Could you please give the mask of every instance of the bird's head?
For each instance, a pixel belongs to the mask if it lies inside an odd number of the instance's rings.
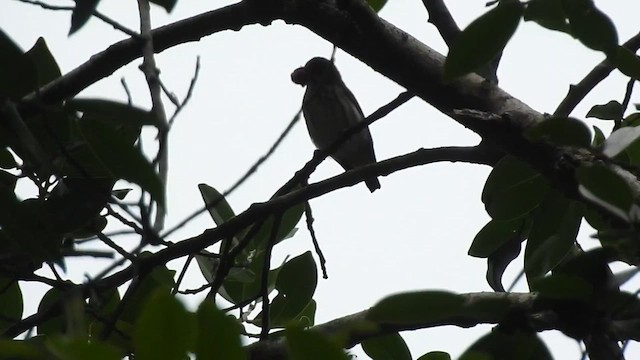
[[[304,66],[292,71],[291,78],[294,83],[304,86],[321,83],[322,82],[331,82],[342,79],[337,69],[331,61],[327,59],[319,57],[315,57],[308,61]]]

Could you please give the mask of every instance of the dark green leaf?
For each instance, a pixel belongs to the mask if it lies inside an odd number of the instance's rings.
[[[615,56],[610,57],[610,61],[614,64],[619,71],[628,76],[637,80],[640,80],[640,58],[629,50],[623,47],[619,47]]]
[[[446,79],[452,79],[477,70],[491,60],[502,51],[517,28],[524,10],[524,5],[518,1],[513,2],[502,2],[496,7],[474,21],[463,31],[450,49],[445,62],[444,74]]]
[[[553,360],[553,357],[542,340],[538,337],[536,333],[525,333],[517,332],[508,334],[500,331],[493,331],[478,340],[460,356],[459,360],[483,359],[492,360],[511,360],[515,359],[522,360]]]
[[[520,229],[522,228],[524,220],[520,218],[508,221],[502,221],[492,220],[481,229],[475,237],[468,253],[471,256],[483,258],[487,258],[499,248],[510,240],[520,235]]]
[[[417,360],[451,360],[451,356],[448,353],[440,351],[434,351],[427,353],[418,358]]]
[[[37,347],[32,344],[30,340],[13,340],[4,338],[0,338],[0,359],[6,359],[27,360],[46,359],[45,355],[40,351],[41,347]]]
[[[72,13],[71,21],[71,25],[69,35],[73,34],[75,32],[85,25],[86,23],[91,17],[99,2],[99,0],[73,0],[77,3]]]
[[[526,275],[529,280],[543,275],[554,268],[566,255],[574,244],[582,218],[582,206],[578,203],[568,199],[553,190],[546,198],[536,213],[526,246],[524,262]]]
[[[569,32],[569,25],[560,0],[532,0],[527,3],[524,13],[524,21],[533,21],[542,26],[549,29],[565,32]]]
[[[622,104],[614,100],[610,100],[607,104],[601,105],[596,105],[591,108],[585,117],[591,117],[600,119],[605,120],[622,120],[624,110]]]
[[[557,145],[573,146],[578,147],[589,147],[591,143],[591,134],[588,127],[582,122],[573,118],[550,118],[539,123],[526,131],[525,136],[531,140],[542,140],[550,142]]]
[[[592,289],[591,285],[578,276],[558,273],[553,275],[536,279],[531,282],[531,290],[537,292],[541,297],[550,299],[563,300],[575,300],[588,301],[588,300],[592,294]]]
[[[631,267],[631,268],[618,272],[614,274],[616,278],[618,286],[622,286],[623,285],[637,275],[640,270],[636,267]]]
[[[60,69],[55,59],[49,50],[44,38],[40,37],[35,44],[25,55],[35,66],[37,77],[37,85],[42,86],[60,77],[61,73]]]
[[[134,337],[135,359],[140,360],[184,360],[195,336],[195,325],[194,320],[179,301],[173,296],[164,291],[158,291],[149,298],[136,323]]]
[[[237,321],[232,317],[226,315],[218,309],[211,301],[205,300],[200,305],[197,312],[197,336],[195,353],[197,360],[239,360],[247,358],[243,347],[240,340],[239,325]]]
[[[0,58],[0,96],[7,96],[15,100],[20,98],[36,88],[37,80],[37,75],[34,64],[23,53],[22,49],[7,35],[0,29]]]
[[[17,281],[6,278],[0,278],[0,304],[3,304],[0,307],[0,333],[7,329],[9,327],[22,319],[23,309],[23,300],[22,293]]]
[[[622,126],[627,127],[636,127],[640,125],[640,112],[630,114],[623,119]]]
[[[117,360],[122,359],[122,352],[118,349],[111,345],[104,343],[97,339],[92,339],[89,342],[87,339],[58,336],[47,340],[47,347],[51,352],[60,359],[69,360],[84,360],[88,359],[95,360]]]
[[[115,125],[120,125],[130,127],[157,126],[158,122],[154,114],[148,111],[127,104],[109,100],[88,98],[84,99],[80,98],[74,98],[66,103],[67,108],[79,112],[99,115],[100,119],[113,123]]]
[[[0,149],[0,168],[5,169],[11,169],[16,168],[17,164],[12,154],[9,150],[5,148],[6,149]]]
[[[501,317],[508,309],[508,300],[495,298],[489,299],[476,299],[472,302],[468,302],[464,296],[442,291],[422,291],[392,295],[380,301],[369,310],[367,318],[377,322],[389,324],[419,324],[427,322],[436,322],[460,316],[484,316]]]
[[[549,186],[548,181],[527,164],[511,156],[506,156],[497,163],[486,181],[482,196],[482,200],[489,215],[496,220],[509,220],[521,217],[537,207],[544,197],[548,190]]]
[[[626,126],[616,130],[607,138],[605,142],[602,150],[603,154],[610,158],[614,158],[624,151],[631,147],[632,145],[640,139],[640,127],[634,127]],[[632,156],[634,153],[632,151]]]
[[[279,292],[277,296],[273,301],[270,308],[270,324],[271,328],[282,327],[289,325],[289,322],[297,318],[300,313],[306,308],[312,299],[317,283],[317,269],[311,252],[308,251],[303,254],[296,257],[290,260],[283,265],[276,280],[276,288]],[[255,320],[256,324],[261,325],[261,318],[262,314],[259,314]]]
[[[177,0],[150,0],[150,2],[160,6],[164,8],[169,14],[177,3]]]
[[[50,310],[53,306],[57,307],[56,311],[57,315],[53,316],[37,325],[37,334],[44,334],[51,335],[64,333],[66,326],[62,308],[62,303],[61,298],[66,295],[63,291],[52,287],[42,298],[38,307],[38,312],[43,313]]]
[[[502,277],[509,264],[520,254],[522,247],[522,242],[526,237],[529,231],[531,221],[529,217],[526,217],[522,226],[518,231],[518,233],[513,235],[508,241],[504,243],[489,256],[487,260],[487,265],[486,280],[493,290],[497,292],[504,292],[505,290],[502,284]]]
[[[201,195],[210,214],[216,225],[220,225],[232,218],[236,216],[233,210],[221,193],[220,193],[214,188],[208,185],[202,183],[198,185]]]
[[[612,214],[614,214],[625,220],[629,221],[629,213],[633,200],[632,192],[629,186],[623,179],[611,170],[602,165],[595,165],[588,167],[580,167],[577,171],[577,177],[580,184],[579,190],[581,194],[594,203],[604,208]]]
[[[375,12],[379,12],[384,6],[387,2],[387,0],[367,0],[367,2]]]
[[[592,143],[592,147],[599,147],[605,142],[606,138],[604,134],[601,129],[600,130],[597,126],[593,126],[594,134],[595,134]]]
[[[617,53],[618,43],[618,36],[615,26],[609,17],[595,7],[592,1],[576,0],[561,0],[570,24],[570,33],[586,46],[592,49],[602,51],[606,54],[613,56]]]
[[[120,319],[131,324],[134,324],[140,313],[144,310],[145,304],[147,304],[151,295],[160,292],[164,292],[168,295],[175,284],[174,279],[175,271],[167,269],[166,267],[156,267],[150,274],[144,277],[134,293],[128,300],[121,314]],[[143,253],[141,256],[147,256],[147,253]]]
[[[323,335],[313,330],[304,330],[298,327],[293,327],[286,330],[286,335],[288,348],[291,359],[296,360],[349,360],[349,358],[341,348],[332,342]]]
[[[396,333],[386,335],[366,340],[361,343],[364,352],[373,360],[411,360],[412,358],[409,349],[400,334]]]
[[[102,122],[96,121],[86,121],[84,120],[79,123],[82,134],[87,143],[93,152],[100,160],[114,178],[126,180],[135,183],[151,194],[153,198],[159,206],[164,207],[165,194],[164,185],[156,173],[153,166],[144,156],[139,149],[118,133],[114,133],[112,127]]]

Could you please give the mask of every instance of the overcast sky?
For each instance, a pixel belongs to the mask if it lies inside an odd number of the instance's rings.
[[[488,219],[479,197],[490,168],[470,165],[442,163],[401,171],[380,179],[383,188],[371,195],[363,183],[328,194],[311,202],[315,218],[315,229],[327,261],[329,280],[320,280],[315,297],[318,304],[316,324],[368,308],[384,296],[399,292],[423,289],[443,289],[458,292],[491,291],[485,280],[485,261],[465,255],[472,239]],[[196,184],[204,182],[222,191],[236,181],[258,157],[264,154],[299,109],[304,89],[290,82],[290,72],[315,56],[330,57],[332,45],[303,27],[277,22],[267,27],[256,25],[209,36],[196,43],[177,46],[156,56],[162,80],[180,98],[184,97],[194,71],[197,56],[201,56],[201,70],[193,98],[177,120],[170,135],[170,170],[168,189],[169,227],[203,205]],[[505,51],[499,72],[500,86],[540,112],[553,112],[572,83],[576,83],[604,57],[564,34],[551,32],[529,23],[522,23]],[[64,74],[126,36],[94,18],[82,30],[68,38],[70,12],[48,11],[13,0],[3,0],[0,27],[26,50],[43,34]],[[370,127],[379,161],[426,147],[476,145],[480,138],[419,99],[413,99]],[[266,200],[310,158],[314,149],[301,121],[274,155],[228,200],[238,214],[253,202]],[[336,64],[367,115],[397,96],[404,89],[344,52],[338,50]],[[455,357],[476,339],[491,329],[489,325],[466,329],[448,327],[402,333],[415,358],[428,351],[443,350]],[[428,15],[420,0],[391,0],[379,15],[445,55],[446,48],[435,28],[427,22]],[[84,91],[81,96],[127,100],[119,79],[125,77],[137,106],[149,108],[149,96],[138,60]],[[600,0],[595,3],[615,21],[622,42],[638,31],[637,21],[640,5],[626,0]],[[572,115],[582,119],[591,106],[623,97],[626,80],[616,71],[584,100]],[[155,27],[223,5],[223,1],[181,1],[170,16],[156,6],[152,18]],[[137,31],[137,7],[135,1],[102,0],[98,10]],[[485,0],[465,1],[446,1],[461,28],[485,12]],[[296,255],[313,248],[303,222],[297,235],[276,249],[273,264],[279,264],[286,255]],[[580,359],[579,347],[572,339],[549,332],[543,334],[557,359]],[[79,282],[88,269],[102,269],[109,264],[103,261],[75,260],[69,262],[69,277]],[[214,223],[204,214],[169,239],[175,241],[200,233]],[[320,166],[310,181],[317,181],[343,172],[330,158]],[[44,288],[24,287],[28,302],[27,311],[33,312]],[[192,267],[182,287],[195,288],[204,281],[196,267]],[[521,258],[511,265],[504,278],[508,285],[522,267]],[[595,246],[591,230],[584,228],[579,237],[585,247]],[[640,347],[634,344],[628,351],[628,359],[640,357]],[[187,299],[188,304],[196,304],[200,298],[196,296]],[[606,129],[603,122],[587,121]],[[54,4],[71,5],[72,1],[59,1]],[[169,264],[179,269],[180,261]]]

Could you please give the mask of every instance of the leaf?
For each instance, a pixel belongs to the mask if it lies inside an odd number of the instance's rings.
[[[560,300],[569,300],[588,301],[592,294],[592,286],[579,276],[558,273],[553,275],[535,279],[531,283],[531,290],[537,292],[542,298]]]
[[[303,254],[296,257],[290,260],[283,265],[277,277],[275,286],[279,293],[270,305],[270,328],[284,327],[290,325],[289,322],[297,318],[300,313],[303,312],[311,301],[317,285],[317,268],[311,252],[308,251]],[[256,325],[262,326],[262,313],[260,313],[254,321]]]
[[[153,113],[131,105],[110,100],[87,98],[74,98],[66,102],[66,108],[79,112],[100,115],[101,120],[111,123],[115,126],[117,125],[131,127],[156,126],[157,128],[158,123],[157,119]]]
[[[616,278],[618,286],[622,286],[623,285],[634,277],[640,270],[636,267],[631,267],[631,268],[618,272],[614,274]]]
[[[583,122],[573,118],[549,118],[537,124],[525,132],[525,136],[529,139],[534,141],[541,140],[547,141],[557,145],[580,147],[588,148],[591,143],[591,134],[589,129]]]
[[[177,0],[150,0],[150,2],[160,6],[162,7],[169,13],[172,11],[177,2]]]
[[[481,229],[475,237],[468,253],[471,256],[483,258],[487,258],[488,257],[504,244],[515,237],[518,237],[524,221],[521,217],[510,221],[502,221],[492,220]]]
[[[536,213],[526,246],[524,262],[525,272],[529,280],[542,276],[557,266],[571,249],[576,239],[582,217],[582,207],[579,203],[567,199],[562,195],[554,191],[550,192]]]
[[[87,339],[79,338],[64,337],[60,335],[47,339],[46,344],[49,351],[59,359],[70,360],[83,360],[87,359],[96,360],[117,360],[122,359],[122,352],[114,346],[104,343],[97,339],[91,339],[91,342]]]
[[[534,170],[527,164],[511,156],[506,156],[497,163],[487,179],[482,195],[482,200],[488,213],[493,219],[506,221],[521,217],[536,208],[543,199],[549,188],[549,184],[547,180]]]
[[[285,332],[287,341],[287,345],[291,359],[296,360],[349,360],[349,358],[341,348],[332,342],[323,335],[318,332],[311,330],[304,330],[298,327],[286,328]]]
[[[181,303],[172,295],[163,291],[159,291],[150,296],[136,323],[133,341],[135,350],[135,359],[140,360],[184,360],[186,356],[195,335],[195,324],[192,318]]]
[[[527,218],[525,222],[517,234],[511,237],[508,241],[503,244],[490,255],[487,260],[487,267],[486,278],[487,282],[494,291],[499,292],[504,292],[505,290],[502,284],[502,277],[509,264],[521,253],[522,243],[528,233],[531,221]]]
[[[46,357],[40,350],[41,347],[37,347],[32,344],[33,340],[13,340],[4,338],[0,338],[0,358],[5,359],[35,360],[38,359],[46,359]]]
[[[519,23],[524,10],[524,5],[517,1],[515,2],[503,2],[471,23],[460,35],[455,43],[451,46],[444,65],[444,78],[450,80],[474,71],[486,64],[502,51],[514,33]]]
[[[614,158],[629,147],[640,138],[640,127],[623,127],[616,130],[606,139],[602,149],[602,153],[606,156],[610,158]]]
[[[395,333],[364,340],[361,344],[364,351],[372,360],[411,360],[412,358],[409,349],[400,334]]]
[[[601,146],[606,140],[606,138],[604,134],[601,129],[594,125],[593,127],[594,133],[595,134],[592,143],[592,147],[596,147],[597,148]]]
[[[596,105],[591,108],[588,112],[586,116],[588,118],[596,118],[604,120],[622,120],[624,110],[622,104],[614,100],[610,100],[607,104],[601,105]]]
[[[79,122],[79,127],[86,142],[94,153],[113,177],[117,179],[122,179],[135,183],[148,192],[161,207],[165,207],[165,190],[162,182],[156,173],[151,163],[144,157],[139,148],[135,147],[126,139],[121,134],[113,132],[111,127],[102,122],[85,120]]]
[[[387,0],[367,0],[367,2],[375,12],[379,12],[384,6],[387,2]]]
[[[0,149],[0,168],[5,169],[11,169],[16,168],[17,164],[11,152],[7,149]]]
[[[634,53],[620,45],[615,56],[611,56],[609,59],[612,63],[619,71],[633,79],[640,80],[640,58]]]
[[[60,77],[61,73],[60,69],[55,59],[48,48],[48,47],[44,38],[40,37],[31,49],[25,53],[25,57],[33,63],[36,71],[37,79],[36,86],[42,86]]]
[[[451,356],[448,353],[440,351],[434,351],[427,353],[418,358],[417,360],[451,360]]]
[[[37,334],[40,335],[44,334],[49,335],[64,333],[66,327],[65,320],[60,309],[57,314],[38,324],[37,329]],[[61,307],[62,303],[61,299],[65,293],[61,290],[54,288],[52,288],[44,294],[38,306],[38,313],[44,313],[50,310],[54,306]]]
[[[570,33],[582,43],[586,46],[592,49],[601,51],[608,55],[615,56],[618,46],[618,36],[614,25],[610,18],[601,11],[595,7],[592,1],[576,0],[562,0],[563,7],[569,19],[570,27]]]
[[[0,308],[0,333],[1,333],[8,328],[22,319],[23,311],[23,296],[20,288],[18,282],[8,278],[2,277],[0,280],[0,304],[3,304]]]
[[[569,32],[569,24],[560,1],[556,0],[532,0],[527,3],[524,13],[524,21],[533,21],[542,26],[551,30],[555,30],[563,32]]]
[[[209,300],[205,300],[200,305],[196,314],[197,322],[197,335],[195,353],[197,360],[241,360],[247,358],[245,350],[242,346],[240,339],[239,326],[238,321],[231,317],[226,315],[221,311]]]
[[[219,225],[236,216],[233,210],[221,193],[220,193],[214,188],[206,184],[200,183],[202,184],[198,184],[198,188],[204,201],[209,213],[216,224]]]
[[[507,298],[477,299],[469,303],[464,296],[444,291],[419,291],[415,292],[397,294],[386,297],[369,309],[366,318],[380,323],[395,325],[422,324],[426,322],[436,322],[460,316],[485,316],[500,317],[509,309]]]
[[[100,0],[73,0],[77,3],[72,13],[70,30],[69,35],[74,33],[87,23],[86,22],[90,19],[98,4]]]
[[[633,194],[628,184],[619,176],[611,170],[602,165],[594,165],[587,167],[583,166],[577,169],[577,176],[579,183],[579,192],[586,198],[592,202],[602,207],[612,214],[617,216],[626,221],[630,221],[629,214],[633,200]]]
[[[498,330],[493,331],[482,337],[473,344],[460,356],[459,360],[485,359],[498,360],[510,360],[514,359],[523,360],[553,360],[553,357],[542,340],[538,337],[536,333],[524,333],[520,332],[510,333],[506,333]]]
[[[162,292],[169,294],[175,283],[174,278],[175,271],[162,266],[156,268],[149,274],[142,279],[136,290],[126,303],[120,317],[121,320],[130,324],[134,324],[139,315],[143,312],[145,307],[149,302],[152,295]],[[139,256],[145,257],[149,253],[144,253]]]
[[[19,99],[23,96],[35,89],[37,82],[37,77],[34,64],[28,58],[24,56],[21,48],[8,36],[0,29],[0,58],[0,96],[7,96],[15,100]]]

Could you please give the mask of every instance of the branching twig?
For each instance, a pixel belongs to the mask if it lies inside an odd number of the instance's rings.
[[[159,78],[159,69],[157,68],[154,56],[154,45],[151,30],[150,7],[149,0],[138,0],[138,4],[140,19],[140,29],[141,35],[144,40],[144,44],[142,49],[143,61],[141,68],[145,76],[148,86],[152,103],[152,112],[155,116],[157,121],[158,135],[158,174],[163,186],[166,187],[168,171],[168,133],[169,129],[165,109],[162,100],[162,93],[161,84]],[[161,231],[164,225],[166,210],[163,206],[157,206],[153,230],[157,232]]]
[[[456,41],[461,32],[443,0],[422,0],[425,7],[429,14],[429,22],[433,24],[437,29],[448,47],[451,48],[452,44]]]
[[[104,22],[110,25],[115,29],[120,31],[132,37],[132,38],[141,39],[140,35],[121,24],[99,12],[95,9],[91,14]],[[57,10],[72,11],[76,8],[73,6],[57,6],[48,4],[41,1],[35,0],[17,0],[21,2],[39,6],[44,9],[51,10]]]
[[[197,80],[199,76],[200,66],[200,57],[198,56],[196,61],[196,65],[193,77],[192,77],[187,93],[185,97],[182,101],[177,107],[174,113],[169,120],[168,126],[171,128],[177,116],[182,110],[191,98]]]
[[[564,117],[568,116],[593,88],[608,76],[615,68],[615,67],[610,61],[605,59],[597,65],[576,85],[571,85],[568,93],[558,106],[552,115],[559,117]],[[637,51],[640,46],[640,33],[638,33],[623,44],[622,46],[632,52]]]

